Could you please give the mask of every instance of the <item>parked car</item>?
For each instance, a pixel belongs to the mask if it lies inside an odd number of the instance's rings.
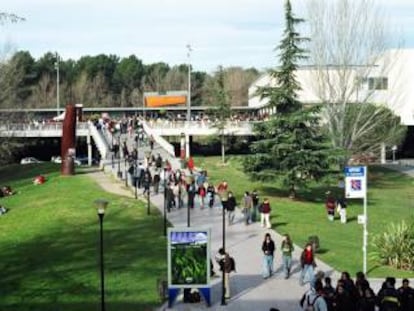
[[[84,155],[79,155],[81,156],[76,157],[76,161],[77,160],[83,165],[88,165],[88,156]],[[92,158],[92,165],[97,165],[99,164],[99,160],[95,158]]]
[[[51,158],[51,162],[60,164],[61,162],[62,164],[62,160],[60,156],[52,156]]]
[[[51,161],[51,162],[60,164],[61,162],[62,164],[62,160],[61,156],[52,156]],[[82,165],[82,162],[78,159],[76,158],[74,161],[75,165]]]
[[[21,159],[20,164],[30,164],[37,163],[41,163],[43,162],[33,157],[26,157]]]

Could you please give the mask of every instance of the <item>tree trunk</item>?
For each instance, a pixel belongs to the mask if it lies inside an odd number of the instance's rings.
[[[225,140],[224,142],[225,138],[223,133],[221,136],[221,148],[222,162],[224,165],[225,161]]]
[[[293,184],[290,185],[289,194],[289,198],[291,199],[295,199],[296,197],[296,192],[295,185]]]

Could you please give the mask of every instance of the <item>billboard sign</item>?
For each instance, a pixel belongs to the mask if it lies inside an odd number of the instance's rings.
[[[345,194],[346,198],[365,198],[367,189],[367,171],[366,166],[352,166],[348,167],[345,167]]]
[[[188,288],[205,287],[210,286],[210,229],[200,228],[168,228],[168,283],[169,287],[182,288]]]

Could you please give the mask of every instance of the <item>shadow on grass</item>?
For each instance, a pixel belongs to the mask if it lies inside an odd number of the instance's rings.
[[[272,226],[273,229],[282,227],[287,225],[289,223],[285,222],[274,222],[273,221]]]
[[[316,254],[320,254],[318,255],[323,254],[330,252],[329,251],[329,249],[323,248],[319,248],[316,252]]]
[[[21,182],[28,179],[32,180],[35,176],[40,175],[45,175],[53,173],[59,173],[59,168],[56,164],[48,163],[39,163],[37,164],[32,164],[20,165],[16,164],[5,167],[0,168],[0,185],[8,185],[13,183],[17,181]],[[21,168],[24,166],[24,169]]]
[[[8,244],[4,243],[0,244],[0,286],[2,294],[0,298],[0,310],[18,311],[35,310],[96,310],[100,301],[99,257],[99,226],[97,218],[82,226],[69,223],[65,226],[46,228],[44,234],[35,236],[23,242]],[[156,291],[156,281],[165,271],[165,241],[162,236],[161,225],[159,233],[154,233],[154,226],[145,226],[132,219],[116,213],[111,213],[111,219],[104,220],[104,256],[107,310],[151,310],[158,305],[158,297]],[[148,218],[143,221],[160,221]]]

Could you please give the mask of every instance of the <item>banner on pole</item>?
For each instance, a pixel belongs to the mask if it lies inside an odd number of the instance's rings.
[[[367,171],[365,166],[354,166],[350,167],[345,167],[345,198],[366,198],[367,186],[367,178],[366,173]]]

